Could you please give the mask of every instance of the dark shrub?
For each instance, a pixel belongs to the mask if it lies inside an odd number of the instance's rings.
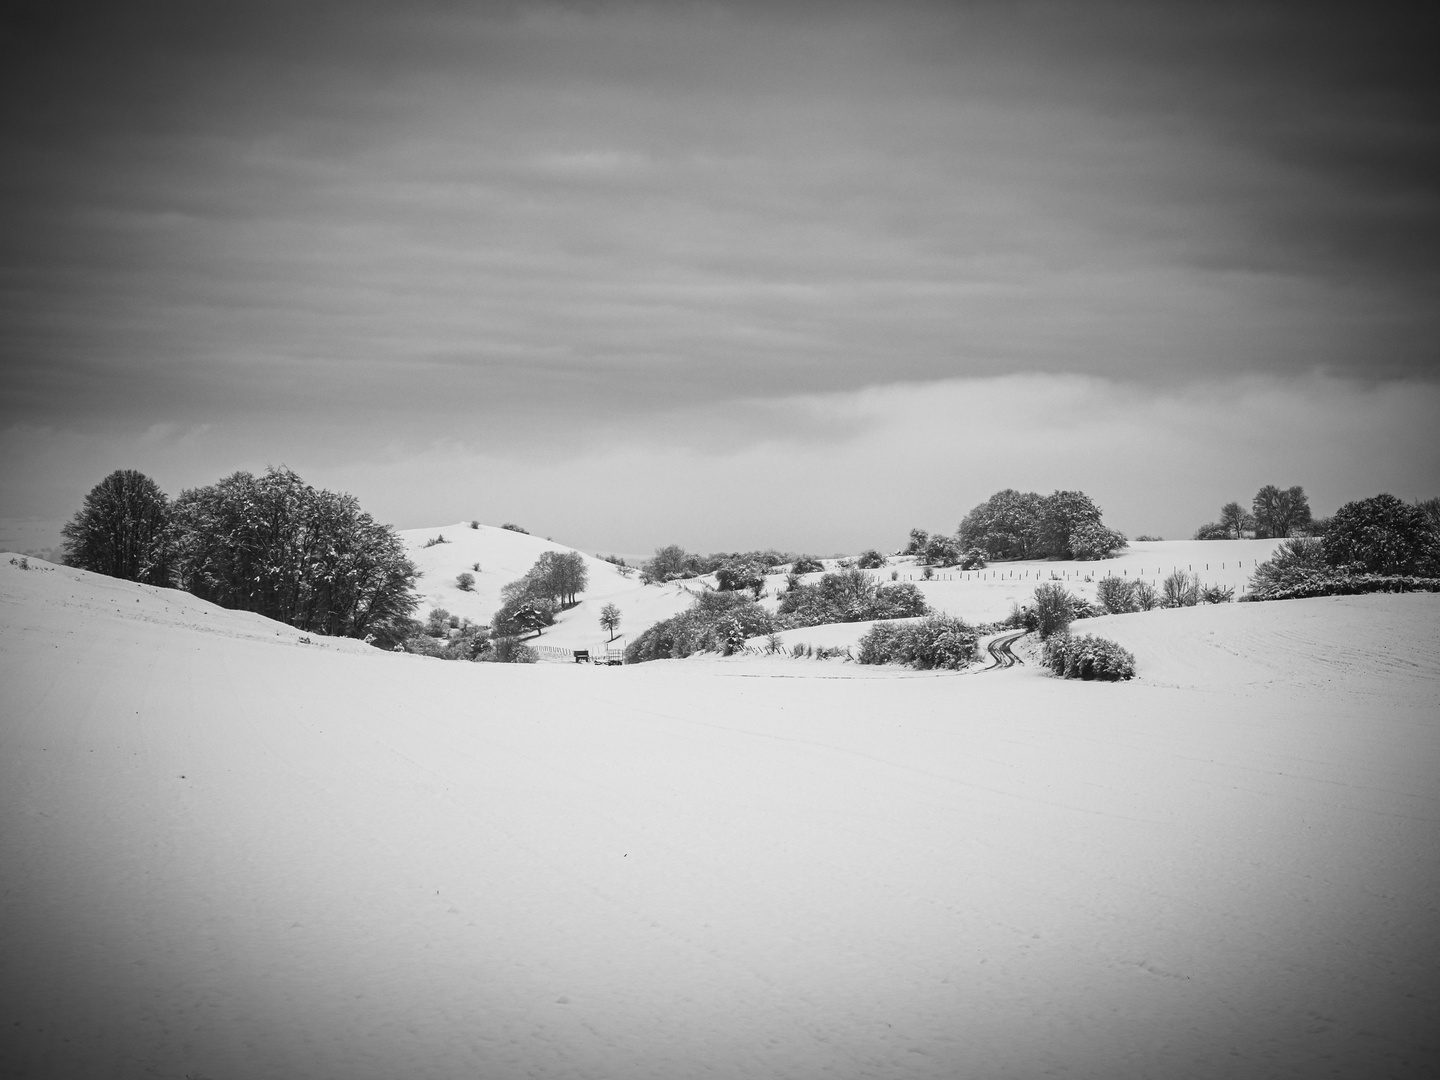
[[[1232,538],[1232,533],[1229,527],[1221,523],[1208,523],[1198,528],[1194,535],[1194,540],[1223,540]]]
[[[861,569],[876,569],[884,566],[887,562],[886,556],[874,549],[868,549],[858,556],[856,563]]]
[[[823,571],[824,567],[823,562],[818,558],[807,555],[801,555],[795,559],[791,567],[791,574],[804,574]]]
[[[1160,598],[1156,589],[1148,582],[1141,580],[1136,580],[1134,587],[1134,599],[1137,610],[1145,611],[1153,610],[1160,605]]]
[[[512,637],[500,637],[491,640],[489,648],[483,650],[476,658],[482,662],[536,664],[539,658],[535,650],[524,644],[520,639]]]
[[[1212,585],[1201,587],[1199,601],[1205,604],[1219,604],[1233,602],[1235,588],[1227,586]]]
[[[457,588],[463,591],[473,591],[475,582],[475,578],[473,574],[468,572],[463,572],[457,576],[456,581]]]
[[[447,543],[450,543],[443,536],[443,534],[437,534],[437,536],[431,539],[426,541],[423,547],[427,549],[431,547]]]
[[[529,535],[529,531],[516,524],[510,523],[505,523],[500,526],[503,529],[522,534]]]
[[[1041,660],[1051,672],[1063,678],[1118,680],[1134,678],[1135,664],[1133,655],[1112,641],[1091,635],[1076,637],[1067,633],[1058,633],[1046,640]]]

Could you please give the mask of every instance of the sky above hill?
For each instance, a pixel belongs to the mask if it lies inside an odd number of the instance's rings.
[[[897,542],[911,525],[951,529],[968,508],[998,488],[1084,488],[1128,531],[1181,536],[1264,483],[1304,485],[1318,513],[1381,490],[1416,498],[1440,492],[1440,113],[1426,37],[1401,6],[1105,3],[517,3],[14,5],[0,23],[0,356],[1,546],[46,546],[92,485],[115,467],[143,468],[172,494],[236,470],[285,463],[316,484],[353,491],[378,518],[409,528],[466,518],[509,520],[585,548],[640,552],[671,541],[706,550],[767,545],[830,551]]]

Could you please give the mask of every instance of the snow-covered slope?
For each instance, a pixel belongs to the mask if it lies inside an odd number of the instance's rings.
[[[991,1077],[1421,1076],[1440,1070],[1437,887],[1440,883],[1440,596],[1369,597],[1179,611],[1110,620],[1140,656],[1142,679],[1123,685],[1064,683],[1027,668],[959,676],[741,660],[612,668],[452,664],[323,639],[304,646],[289,628],[61,567],[23,571],[0,555],[0,1054],[9,1076],[374,1077]]]
[[[503,586],[522,577],[545,551],[567,553],[577,550],[536,536],[492,526],[461,524],[399,532],[408,554],[423,575],[417,585],[423,601],[416,614],[422,619],[435,606],[476,623],[488,623],[500,605]],[[637,573],[626,576],[615,565],[582,551],[590,581],[576,606],[559,614],[556,624],[530,643],[569,650],[619,648],[631,634],[687,608],[694,599],[681,584],[642,586]],[[599,625],[600,610],[611,602],[622,612],[619,633],[613,643]],[[457,583],[458,575],[469,572],[476,578],[472,591],[462,590]],[[425,546],[439,536],[446,542]]]

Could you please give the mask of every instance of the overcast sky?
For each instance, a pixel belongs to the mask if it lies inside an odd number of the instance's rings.
[[[1241,3],[278,3],[73,6],[48,0],[0,17],[0,356],[0,547],[47,547],[90,487],[115,467],[140,467],[172,494],[240,469],[286,463],[315,484],[352,491],[377,518],[407,528],[471,519],[514,522],[586,549],[642,553],[672,541],[700,550],[771,545],[826,552],[899,544],[910,526],[952,530],[965,511],[1000,487],[1085,489],[1121,530],[1180,537],[1265,483],[1304,485],[1317,513],[1385,489],[1406,498],[1440,494],[1440,98],[1427,29],[1404,6]]]

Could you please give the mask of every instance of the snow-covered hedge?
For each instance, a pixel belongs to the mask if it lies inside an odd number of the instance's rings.
[[[1440,578],[1407,575],[1349,574],[1333,571],[1301,571],[1284,584],[1256,590],[1240,599],[1246,601],[1280,600],[1342,595],[1356,595],[1380,592],[1440,592]]]
[[[976,660],[978,635],[974,627],[959,618],[945,615],[934,615],[916,623],[877,623],[860,639],[857,660],[863,664],[900,663],[923,669],[941,668],[961,670]]]
[[[1133,678],[1136,672],[1134,656],[1115,642],[1092,635],[1074,636],[1068,633],[1057,633],[1046,639],[1041,660],[1054,674],[1064,678],[1119,680]]]

